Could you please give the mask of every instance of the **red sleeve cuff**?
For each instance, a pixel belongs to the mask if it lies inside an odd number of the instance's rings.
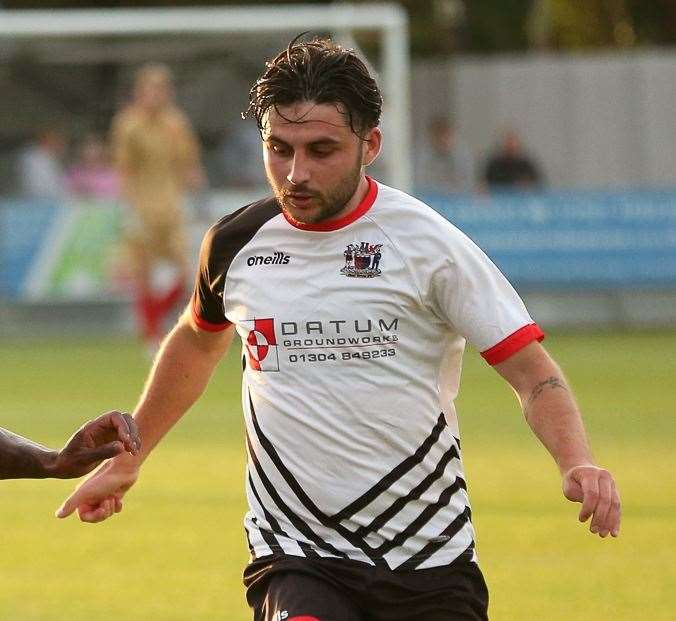
[[[482,357],[491,365],[495,365],[504,361],[527,345],[534,341],[542,341],[544,338],[544,334],[537,324],[532,323],[524,326],[507,337],[497,344],[486,350],[481,353]]]
[[[224,330],[228,328],[232,323],[226,320],[224,323],[213,323],[209,322],[201,317],[198,313],[195,307],[193,305],[192,310],[192,315],[195,322],[198,327],[203,330],[210,332],[219,332]]]

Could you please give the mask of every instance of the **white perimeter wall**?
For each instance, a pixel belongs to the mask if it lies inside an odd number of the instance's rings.
[[[551,185],[586,187],[676,183],[676,52],[643,53],[603,55],[542,55],[472,58],[455,58],[441,66],[422,63],[414,65],[413,101],[424,105],[413,115],[416,138],[420,140],[425,118],[435,114],[448,112],[456,119],[460,132],[481,161],[491,147],[500,128],[510,125],[519,131],[529,149],[541,161]]]

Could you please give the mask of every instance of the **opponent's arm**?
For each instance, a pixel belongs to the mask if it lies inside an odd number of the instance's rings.
[[[122,112],[117,114],[113,120],[110,137],[112,160],[119,179],[121,197],[125,200],[130,200],[132,199],[129,181],[131,169],[131,151],[129,126],[128,117],[126,112]]]
[[[49,472],[56,460],[57,452],[21,436],[4,429],[0,428],[0,479],[33,478],[46,478],[50,476]]]
[[[81,476],[93,470],[101,461],[115,456],[126,450],[132,453],[138,452],[140,444],[137,430],[133,420],[129,415],[115,411],[104,414],[85,424],[74,434],[60,451],[50,449],[19,435],[0,428],[0,479],[35,478],[72,478]]]
[[[141,464],[156,445],[192,405],[203,392],[218,362],[226,352],[233,338],[234,330],[232,326],[220,332],[210,332],[200,329],[187,309],[161,346],[139,402],[135,410],[134,417],[143,439],[142,449],[137,456],[122,455],[106,463],[71,495],[57,512],[57,517],[67,517],[77,508],[81,521],[98,522],[121,510],[121,497],[136,481]]]
[[[181,177],[184,184],[189,190],[200,190],[206,183],[206,177],[201,160],[201,150],[199,141],[188,119],[183,116],[179,131],[178,149],[180,155]]]
[[[615,537],[619,534],[620,520],[620,500],[612,475],[595,464],[590,450],[581,416],[571,390],[558,366],[539,343],[534,342],[528,345],[505,361],[495,365],[495,369],[512,385],[520,401],[528,424],[556,461],[562,476],[564,496],[570,500],[582,503],[579,519],[583,522],[592,517],[590,528],[592,533],[605,537],[609,534]]]

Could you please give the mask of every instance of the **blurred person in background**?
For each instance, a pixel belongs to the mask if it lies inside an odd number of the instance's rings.
[[[188,235],[184,201],[189,190],[199,189],[204,183],[199,144],[190,122],[174,101],[173,77],[169,68],[162,64],[147,64],[138,71],[135,80],[132,102],[113,119],[112,140],[114,162],[120,178],[122,198],[128,203],[129,211],[125,239],[135,283],[136,311],[141,335],[151,350],[159,343],[165,319],[179,301],[184,297],[188,275]],[[160,266],[169,264],[173,272],[172,283],[160,291],[152,282]]]
[[[82,197],[107,200],[116,198],[119,194],[119,181],[117,173],[111,164],[106,143],[99,134],[89,133],[78,146],[75,164],[68,171],[67,180],[69,192],[77,196]]]
[[[415,163],[416,167],[415,176],[416,186],[422,190],[443,193],[469,192],[473,190],[476,177],[474,156],[470,149],[458,134],[456,127],[447,117],[439,116],[430,120],[427,129],[427,142],[420,147]]]
[[[62,131],[56,128],[49,127],[38,131],[34,139],[19,155],[18,166],[19,187],[22,194],[27,198],[46,199],[62,201],[66,194],[66,178],[63,160],[67,149],[67,140]]]
[[[536,189],[544,184],[544,177],[540,167],[532,156],[525,151],[523,144],[517,132],[512,129],[507,129],[503,134],[497,147],[487,160],[483,173],[483,181],[489,190],[511,189]]]
[[[73,478],[82,476],[90,472],[104,460],[114,457],[125,451],[133,455],[137,455],[140,448],[140,438],[135,421],[129,414],[116,411],[112,411],[84,424],[70,439],[60,451],[50,449],[0,427],[0,479],[39,478]],[[113,504],[102,511],[102,515],[115,508]]]

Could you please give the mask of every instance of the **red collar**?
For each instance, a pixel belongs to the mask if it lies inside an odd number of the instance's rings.
[[[357,207],[347,214],[340,218],[335,220],[329,220],[311,224],[300,222],[294,219],[283,210],[283,214],[287,221],[296,228],[308,231],[318,231],[322,232],[333,231],[343,228],[363,216],[371,207],[375,201],[378,191],[377,183],[367,175],[366,178],[369,186],[366,194]]]

